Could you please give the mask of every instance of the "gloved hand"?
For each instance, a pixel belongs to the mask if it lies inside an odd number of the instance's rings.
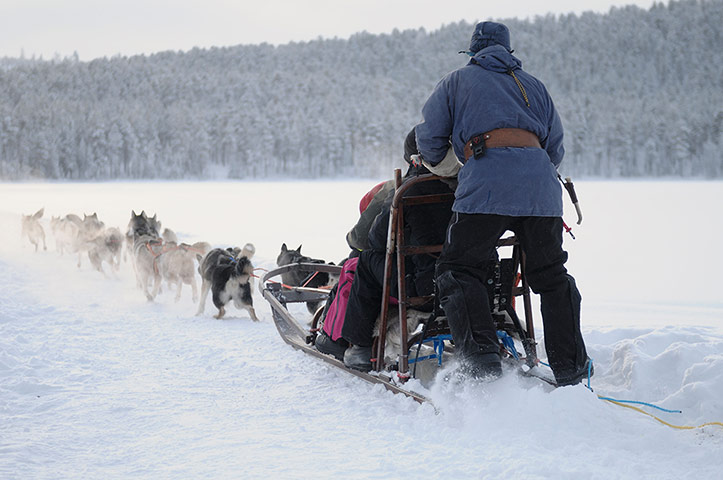
[[[421,166],[422,164],[422,159],[421,155],[417,154],[414,154],[410,156],[410,161],[412,166],[417,167]]]

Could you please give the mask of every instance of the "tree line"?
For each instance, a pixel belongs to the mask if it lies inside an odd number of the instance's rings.
[[[346,39],[324,39],[280,45],[249,45],[80,61],[76,57],[50,59],[0,58],[0,180],[52,179],[69,180],[149,179],[385,177],[402,163],[403,142],[407,132],[421,119],[421,107],[441,76],[467,62],[468,58],[456,53],[468,47],[474,24],[462,21],[431,31],[417,29],[374,35],[363,32]],[[721,145],[723,53],[719,21],[723,16],[721,0],[686,0],[657,3],[647,10],[633,6],[611,9],[607,14],[590,13],[540,16],[530,20],[502,19],[510,28],[513,49],[525,68],[547,85],[564,122],[567,154],[560,171],[579,177],[619,177],[668,176],[719,178],[723,176]]]

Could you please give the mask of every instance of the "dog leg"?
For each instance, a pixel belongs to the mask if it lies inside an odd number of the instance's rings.
[[[198,301],[198,289],[197,284],[195,278],[192,277],[189,282],[191,286],[192,292],[192,299],[194,303]]]
[[[155,297],[155,296],[150,294],[148,290],[149,288],[149,275],[144,275],[141,280],[141,286],[142,290],[146,297],[148,301],[153,301]]]
[[[201,293],[198,310],[196,316],[203,315],[205,308],[205,301],[211,286],[209,282],[205,279],[202,280]]]
[[[223,306],[219,308],[219,310],[218,314],[213,317],[220,320],[225,314],[225,309]]]
[[[162,277],[159,275],[154,274],[153,277],[153,282],[152,299],[154,299],[158,294],[161,288]]]
[[[181,294],[183,282],[182,278],[179,275],[177,283],[177,293],[175,298],[175,302],[179,302],[181,298]]]
[[[248,311],[252,320],[252,321],[257,322],[259,321],[258,317],[256,316],[255,309],[251,306],[245,306],[244,308]]]

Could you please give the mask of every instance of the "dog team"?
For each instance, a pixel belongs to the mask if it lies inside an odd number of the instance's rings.
[[[213,248],[208,242],[180,243],[172,230],[163,227],[156,214],[150,217],[143,210],[139,215],[132,211],[125,235],[116,228],[106,228],[95,213],[82,218],[73,214],[51,219],[50,223],[57,249],[61,254],[68,253],[77,254],[79,268],[83,254],[87,254],[94,268],[105,275],[102,263],[106,263],[117,272],[122,259],[131,263],[135,273],[137,285],[149,301],[153,301],[159,293],[163,282],[176,290],[175,301],[179,301],[183,285],[191,286],[193,302],[198,302],[197,315],[203,315],[207,296],[210,291],[213,304],[218,310],[215,318],[224,318],[227,304],[233,303],[237,309],[246,309],[252,321],[259,321],[253,306],[253,288],[254,268],[251,260],[255,253],[255,246],[249,242],[243,247]],[[310,270],[296,269],[281,274],[283,284],[320,288],[331,288],[338,280],[338,276]],[[46,249],[45,234],[40,221],[43,215],[43,208],[34,214],[22,216],[22,235],[27,238],[37,252],[41,244]],[[284,242],[276,261],[277,265],[327,263],[323,260],[301,254],[301,246],[290,250]],[[387,327],[387,351],[392,351],[401,338],[395,328],[398,322],[390,321]],[[313,314],[323,305],[319,302],[307,302],[307,309]],[[197,271],[201,276],[201,290],[199,294],[195,276]],[[411,332],[418,324],[412,321],[407,324]],[[379,318],[374,328],[378,330]]]
[[[232,301],[237,308],[247,310],[253,321],[258,321],[253,305],[252,294],[254,270],[251,260],[255,252],[254,244],[248,243],[243,247],[213,248],[208,242],[197,242],[193,244],[179,243],[175,233],[167,228],[160,233],[161,223],[155,214],[150,218],[143,210],[139,215],[132,211],[125,236],[115,227],[106,228],[104,222],[100,221],[96,213],[80,217],[74,214],[50,218],[50,227],[58,252],[62,255],[66,253],[77,254],[77,265],[80,269],[83,256],[87,255],[93,268],[107,276],[102,264],[106,263],[114,271],[119,271],[121,259],[130,261],[135,273],[137,285],[149,301],[153,301],[160,291],[163,281],[176,290],[175,301],[180,300],[183,284],[189,285],[192,291],[192,300],[199,303],[197,315],[204,314],[206,296],[211,292],[212,300],[218,311],[214,318],[222,318],[226,312],[224,307]],[[44,212],[43,208],[30,215],[21,215],[21,236],[27,239],[37,252],[40,246],[47,250],[45,231],[41,222]],[[197,271],[201,277],[201,293],[199,298],[196,276]]]
[[[123,239],[119,229],[114,227],[106,228],[103,222],[98,219],[95,213],[89,216],[85,214],[83,219],[74,214],[69,214],[64,217],[52,217],[50,221],[50,227],[56,242],[56,248],[61,254],[68,253],[78,254],[77,267],[81,266],[83,254],[87,254],[92,266],[100,272],[106,274],[102,267],[103,262],[108,263],[112,269],[117,271],[120,265],[120,256]],[[31,215],[22,215],[21,222],[21,233],[34,247],[37,253],[40,243],[47,251],[45,231],[40,221],[44,213],[44,207]]]

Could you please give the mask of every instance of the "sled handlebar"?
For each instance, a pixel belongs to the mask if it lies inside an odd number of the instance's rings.
[[[568,193],[573,204],[575,208],[578,219],[577,220],[577,224],[580,225],[583,218],[581,208],[579,204],[579,201],[574,188],[574,185],[570,177],[566,177],[564,181],[558,173],[558,178],[563,185],[565,189]]]

